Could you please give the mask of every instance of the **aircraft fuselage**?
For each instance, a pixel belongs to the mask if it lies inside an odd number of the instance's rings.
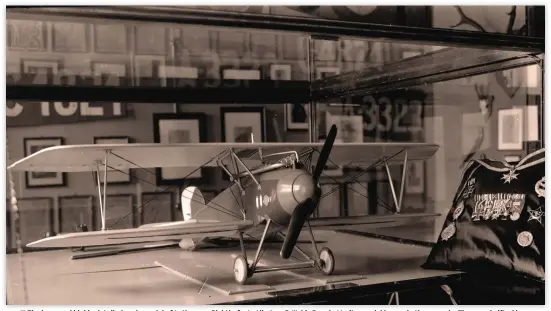
[[[269,231],[278,231],[288,226],[293,212],[297,205],[312,197],[314,194],[316,186],[310,173],[303,169],[282,168],[254,175],[260,185],[260,189],[249,177],[244,187],[245,191],[244,203],[246,210],[246,218],[253,221],[255,225],[253,228],[264,227],[259,225],[269,218],[275,226]]]

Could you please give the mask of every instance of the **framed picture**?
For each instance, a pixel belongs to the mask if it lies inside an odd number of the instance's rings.
[[[23,60],[22,64],[23,66],[22,70],[24,73],[48,75],[49,76],[57,74],[59,70],[59,64],[57,61],[37,60]]]
[[[527,102],[524,108],[525,112],[524,114],[525,126],[525,141],[543,141],[543,109],[541,109],[542,104],[540,95],[527,95]]]
[[[369,210],[368,187],[367,182],[355,182],[346,184],[347,204],[347,216],[363,216],[369,214]]]
[[[219,192],[215,190],[202,190],[203,197],[204,199],[206,204],[207,204],[217,196]]]
[[[162,86],[167,86],[167,79],[198,79],[199,75],[199,71],[198,68],[192,67],[181,66],[163,65],[158,65],[158,75],[161,80]],[[177,82],[170,86],[177,87]]]
[[[254,136],[254,142],[266,142],[266,134],[265,123],[266,115],[264,107],[220,107],[222,131],[221,136],[223,142],[251,142],[251,140]]]
[[[168,222],[173,221],[174,217],[173,208],[174,203],[173,200],[173,192],[145,192],[141,194],[141,206],[137,208],[139,208],[139,213],[141,216],[141,225],[145,224],[163,222]]]
[[[55,172],[26,172],[25,175],[26,188],[43,187],[61,187],[66,186],[67,173]],[[56,146],[60,146],[64,144],[64,139],[61,137],[41,137],[37,138],[24,138],[24,153],[25,157],[35,153],[43,149]]]
[[[49,80],[52,81],[54,75],[57,75],[59,71],[59,64],[57,61],[39,60],[23,60],[22,65],[21,72],[28,74],[34,74],[35,77],[32,84],[48,84]]]
[[[523,150],[524,137],[523,118],[523,108],[513,108],[511,109],[502,109],[498,111],[498,150]]]
[[[322,196],[326,196],[320,200],[318,207],[315,212],[313,216],[321,218],[326,217],[339,217],[341,214],[341,197],[342,185],[337,183],[325,183],[321,184]]]
[[[66,196],[64,197],[59,197],[58,202],[58,214],[61,233],[65,233],[78,232],[79,226],[85,225],[91,232],[94,227],[94,215],[93,196]]]
[[[291,65],[287,64],[273,64],[271,65],[270,66],[270,79],[273,80],[291,80],[292,78],[292,69]]]
[[[407,165],[406,174],[407,172],[405,189],[407,194],[423,194],[425,191],[425,163],[422,161],[410,161]]]
[[[333,76],[339,75],[340,73],[340,68],[338,67],[320,67],[316,68],[316,80],[319,80],[324,79]]]
[[[114,86],[119,86],[121,82],[120,79],[122,77],[126,77],[127,73],[127,68],[125,64],[117,63],[92,62],[91,67],[93,76],[98,76],[102,77],[101,85]]]
[[[295,104],[284,104],[284,110],[285,126],[287,131],[308,130],[309,124],[310,104],[295,103]]]
[[[126,76],[127,69],[125,64],[117,63],[92,62],[92,71],[94,75],[111,75],[119,77],[122,77]]]
[[[344,176],[344,168],[330,161],[329,160],[323,171],[321,176],[322,178],[327,177],[340,177]],[[314,162],[311,166],[311,167],[312,172],[315,168],[315,164]],[[320,139],[319,142],[324,144],[325,140],[326,139]]]
[[[132,179],[130,169],[122,169],[118,170],[107,168],[107,184],[126,184],[131,183]],[[124,136],[110,136],[108,137],[94,137],[94,144],[130,144],[130,137]],[[100,174],[99,178],[102,185],[105,181],[103,171],[100,167]]]
[[[206,142],[206,115],[201,113],[170,113],[166,114],[154,114],[153,118],[154,122],[154,139],[155,143],[173,144]],[[182,167],[180,168],[156,168],[156,175],[157,185],[180,185],[189,179],[199,179],[203,177],[202,169],[197,170],[197,167]]]
[[[395,206],[392,194],[389,180],[380,178],[377,175],[376,186],[376,198],[377,206],[371,209],[375,211],[374,215],[386,215],[395,213]]]
[[[225,80],[260,80],[261,78],[261,74],[260,70],[252,69],[222,69],[222,78]]]
[[[22,246],[25,247],[28,243],[39,240],[54,234],[53,207],[53,200],[50,198],[34,198],[30,199],[22,199],[18,200],[18,207],[20,211],[20,225]]]
[[[134,209],[134,197],[130,194],[118,194],[114,195],[106,195],[106,229],[126,229],[133,228],[137,221],[135,220],[136,216],[136,209]],[[99,203],[95,208],[95,218],[96,230],[101,230],[101,215]]]
[[[336,142],[353,143],[362,143],[364,139],[363,118],[361,115],[334,115],[327,111],[326,112],[326,133],[328,133],[332,125],[335,124],[338,130],[337,133]]]

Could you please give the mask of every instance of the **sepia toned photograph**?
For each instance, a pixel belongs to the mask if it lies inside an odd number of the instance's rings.
[[[152,5],[111,1],[108,5],[7,5],[5,15],[5,109],[6,209],[5,302],[7,310],[83,310],[81,306],[102,305],[107,310],[138,311],[162,305],[181,310],[194,311],[210,305],[223,305],[224,311],[257,310],[344,311],[393,309],[422,311],[427,309],[517,311],[546,309],[545,250],[545,81],[545,5],[535,3],[468,4],[378,3],[253,3],[156,3]]]

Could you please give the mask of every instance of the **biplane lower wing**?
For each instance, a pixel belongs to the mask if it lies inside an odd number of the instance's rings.
[[[399,214],[376,216],[360,216],[338,217],[316,218],[308,220],[310,227],[314,230],[325,230],[329,231],[341,229],[348,226],[360,225],[370,229],[375,228],[395,227],[427,220],[440,216],[440,214],[434,213],[415,213],[413,214]]]
[[[145,243],[167,241],[179,241],[185,238],[224,237],[234,237],[237,232],[246,230],[253,226],[253,222],[248,220],[240,220],[242,221],[224,222],[212,222],[202,223],[198,222],[188,223],[181,223],[176,226],[156,226],[114,230],[98,231],[75,233],[62,234],[57,236],[47,238],[33,242],[27,245],[28,247],[47,248],[58,248],[81,247],[112,245],[140,243]]]

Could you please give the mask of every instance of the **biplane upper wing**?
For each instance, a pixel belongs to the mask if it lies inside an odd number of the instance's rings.
[[[209,222],[203,223],[199,222],[183,223],[179,223],[174,226],[162,226],[164,225],[142,227],[138,228],[87,232],[71,233],[45,238],[31,243],[26,246],[30,247],[59,248],[82,247],[140,243],[145,243],[167,241],[179,241],[184,238],[221,237],[235,237],[237,232],[245,230],[253,226],[253,222],[249,220],[240,220],[229,222]]]
[[[417,213],[407,214],[403,214],[363,216],[338,217],[316,218],[309,220],[310,227],[314,230],[335,230],[342,229],[348,226],[360,225],[364,228],[370,229],[383,227],[383,228],[399,226],[426,220],[439,216],[441,214],[433,213]]]
[[[204,143],[170,144],[150,143],[146,144],[115,144],[71,145],[50,147],[39,151],[10,165],[8,169],[24,171],[61,172],[80,172],[102,170],[102,165],[107,165],[110,169],[149,168],[185,168],[190,169],[190,173],[196,168],[206,166],[217,166],[216,158],[230,150],[234,150],[249,168],[262,165],[257,151],[260,147],[264,154],[268,154],[291,151],[304,152],[322,147],[323,143]],[[365,164],[369,165],[383,158],[388,158],[389,163],[402,163],[407,154],[407,160],[423,160],[432,156],[438,150],[438,145],[423,143],[334,143],[330,157],[331,161],[339,165],[350,165],[361,166]],[[319,153],[312,153],[312,161],[315,162]]]

